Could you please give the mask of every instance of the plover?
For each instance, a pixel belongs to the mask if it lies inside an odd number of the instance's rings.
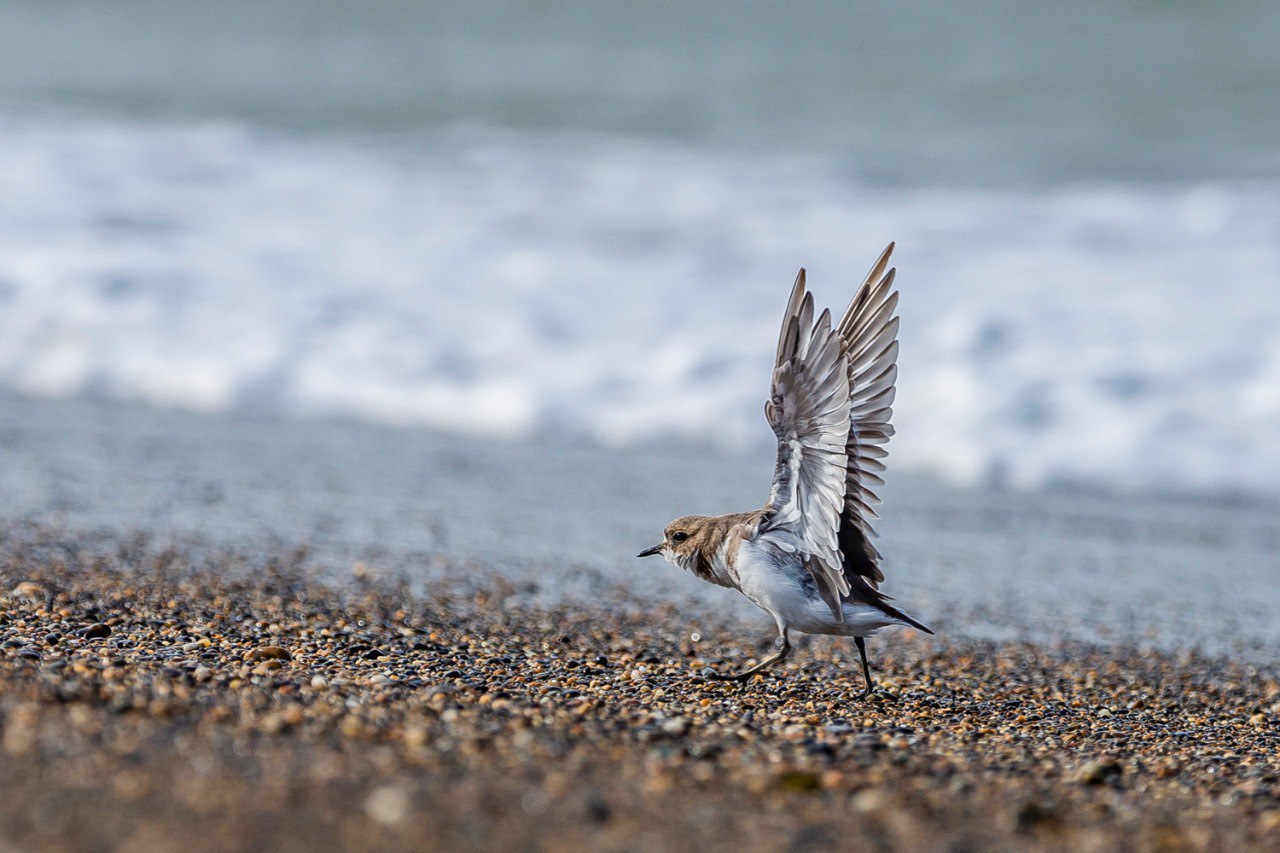
[[[731,675],[711,674],[712,679],[742,681],[783,660],[790,652],[789,632],[853,636],[861,658],[867,697],[874,689],[863,639],[890,625],[907,625],[931,634],[932,630],[893,606],[878,587],[884,578],[869,519],[877,517],[870,505],[880,501],[870,486],[881,484],[886,442],[894,432],[890,424],[897,372],[898,295],[893,288],[896,269],[886,269],[894,244],[889,243],[837,324],[827,309],[814,321],[814,300],[806,290],[805,269],[799,271],[784,316],[765,414],[778,440],[777,458],[770,496],[763,509],[715,517],[686,516],[667,524],[662,542],[639,553],[639,558],[656,555],[708,582],[737,590],[774,617],[778,631],[775,651],[755,665]]]

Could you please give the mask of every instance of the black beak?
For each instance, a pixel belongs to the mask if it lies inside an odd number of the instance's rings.
[[[637,557],[646,557],[656,555],[661,551],[662,545],[660,544],[646,549],[637,554]]]

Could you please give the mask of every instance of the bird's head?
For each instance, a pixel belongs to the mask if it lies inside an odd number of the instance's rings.
[[[707,545],[708,519],[698,516],[689,516],[676,519],[665,526],[663,542],[639,552],[637,557],[660,555],[669,562],[681,568],[689,569],[700,559],[700,553]]]

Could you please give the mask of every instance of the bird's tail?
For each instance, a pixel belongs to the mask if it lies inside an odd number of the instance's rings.
[[[933,636],[934,631],[897,608],[890,603],[890,597],[870,584],[865,578],[855,575],[851,577],[846,574],[846,580],[850,581],[851,588],[850,595],[843,597],[845,601],[863,602],[879,610],[888,616],[902,623],[918,629]]]
[[[919,630],[931,635],[935,633],[928,627],[892,605],[883,597],[878,601],[874,602],[874,606],[881,610],[887,615]]]

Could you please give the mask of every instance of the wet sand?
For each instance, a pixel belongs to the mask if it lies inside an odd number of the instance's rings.
[[[703,667],[732,668],[767,650],[767,636],[736,618],[715,619],[633,599],[622,585],[599,588],[593,602],[543,603],[528,588],[474,569],[423,585],[366,575],[336,583],[305,549],[186,548],[155,538],[9,523],[0,537],[0,849],[37,849],[561,849],[584,846],[600,849],[1212,849],[1280,846],[1280,671],[1227,658],[1110,646],[887,633],[869,642],[879,690],[865,702],[854,648],[827,638],[804,643],[782,669],[741,686],[703,680]]]

